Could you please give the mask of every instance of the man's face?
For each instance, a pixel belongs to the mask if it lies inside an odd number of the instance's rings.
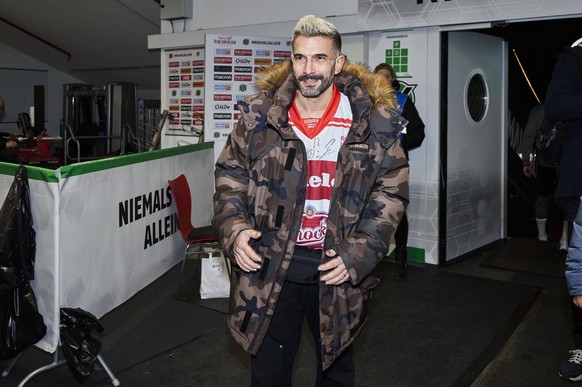
[[[318,98],[332,85],[334,76],[340,72],[343,66],[345,59],[343,55],[339,55],[332,50],[332,43],[331,39],[320,37],[309,37],[299,36],[294,40],[293,54],[292,58],[295,81],[300,92],[305,98]]]

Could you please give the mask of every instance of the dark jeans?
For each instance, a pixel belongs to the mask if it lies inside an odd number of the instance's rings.
[[[291,387],[293,365],[299,347],[304,318],[314,339],[317,359],[316,370],[316,386],[354,386],[355,371],[352,359],[354,351],[351,347],[324,372],[322,372],[321,359],[321,342],[319,336],[319,284],[311,285],[293,283],[285,281],[282,288],[268,331],[257,354],[251,357],[251,387]]]
[[[395,245],[395,256],[397,257],[401,256],[406,253],[408,236],[409,228],[406,212],[405,212],[396,230],[394,235]]]

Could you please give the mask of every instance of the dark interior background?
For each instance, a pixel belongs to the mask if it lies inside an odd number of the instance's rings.
[[[537,102],[517,61],[516,54],[525,72],[529,78],[531,85],[542,102],[543,102],[548,84],[550,80],[554,64],[559,54],[565,46],[569,46],[582,36],[582,18],[569,18],[565,19],[499,24],[488,31],[480,31],[502,37],[508,42],[508,56],[509,72],[508,89],[509,109],[522,128],[526,126],[529,111]]]

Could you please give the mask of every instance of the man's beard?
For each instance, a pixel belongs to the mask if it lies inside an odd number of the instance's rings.
[[[318,97],[332,85],[334,76],[333,72],[327,77],[320,75],[314,75],[306,74],[295,78],[296,85],[303,96],[307,98],[314,98]],[[305,87],[301,82],[305,80],[317,80],[321,81],[320,86],[310,87]]]

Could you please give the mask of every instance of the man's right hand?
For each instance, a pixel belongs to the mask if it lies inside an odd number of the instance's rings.
[[[248,229],[241,232],[234,241],[233,251],[236,262],[241,269],[246,272],[253,272],[260,269],[262,260],[259,254],[256,253],[249,243],[251,239],[260,239],[261,234],[258,230]]]
[[[16,141],[12,140],[9,140],[5,143],[5,147],[8,148],[16,148],[18,147],[18,143]]]
[[[533,170],[531,166],[532,165],[524,165],[523,168],[523,172],[526,177],[531,178],[533,175]]]

